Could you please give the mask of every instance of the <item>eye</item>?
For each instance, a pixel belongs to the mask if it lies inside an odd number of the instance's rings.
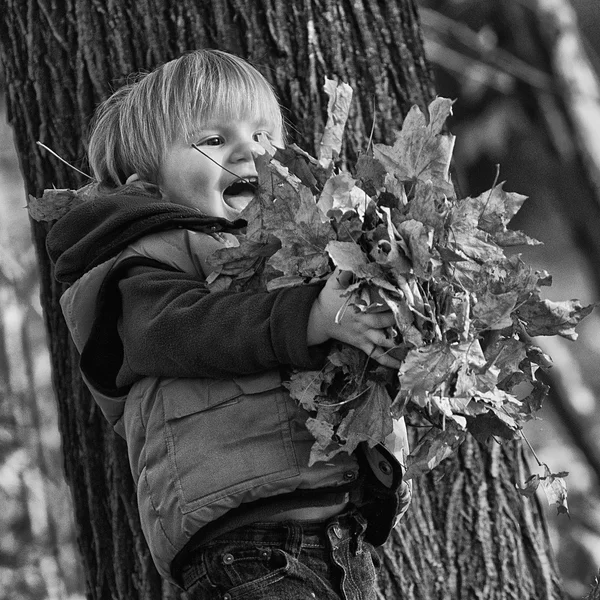
[[[206,138],[202,140],[198,143],[198,145],[203,146],[219,146],[223,144],[224,143],[224,139],[220,136],[215,135]]]

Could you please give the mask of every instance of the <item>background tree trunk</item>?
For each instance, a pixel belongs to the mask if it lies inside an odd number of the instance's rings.
[[[511,0],[421,0],[421,14],[428,55],[436,65],[436,81],[440,94],[458,98],[451,127],[456,136],[456,170],[463,190],[475,195],[488,188],[500,164],[500,180],[507,180],[507,188],[530,196],[514,221],[515,227],[544,242],[544,246],[523,250],[524,259],[538,268],[550,268],[555,283],[546,292],[553,301],[575,296],[587,302],[597,301],[600,294],[600,237],[597,224],[600,218],[600,197],[598,185],[600,169],[600,84],[598,75],[600,43],[597,33],[600,5],[582,0],[533,0],[526,2]],[[597,311],[580,329],[576,345],[558,338],[539,339],[540,345],[554,360],[549,376],[552,392],[540,414],[544,422],[529,423],[528,437],[553,470],[572,472],[567,480],[572,519],[552,518],[549,523],[566,589],[574,599],[586,595],[598,565],[598,542],[590,542],[589,531],[596,541],[600,535],[597,517],[600,506],[600,418],[597,407],[600,385],[598,374],[600,322]],[[578,476],[582,462],[590,474],[584,479]]]
[[[413,0],[294,0],[284,4],[278,0],[148,1],[77,0],[1,0],[0,50],[7,87],[9,113],[28,193],[37,196],[50,186],[75,188],[84,183],[83,178],[35,145],[39,139],[72,164],[85,170],[83,142],[87,123],[94,107],[133,72],[151,68],[186,51],[206,46],[232,51],[253,61],[273,84],[288,112],[292,140],[308,150],[315,150],[323,127],[327,99],[322,90],[324,77],[336,75],[354,87],[355,99],[349,121],[345,152],[352,159],[364,148],[374,122],[375,141],[392,142],[393,132],[412,103],[424,108],[434,95],[432,76],[425,59],[417,13]],[[563,597],[541,513],[536,502],[518,498],[514,483],[524,479],[519,445],[483,447],[469,440],[456,457],[416,483],[414,506],[385,548],[381,598],[559,599]],[[79,540],[89,598],[154,599],[177,597],[177,593],[159,582],[140,531],[135,500],[124,444],[107,426],[79,379],[77,356],[67,332],[57,301],[63,290],[54,280],[45,250],[46,224],[31,222],[40,267],[42,294],[62,433],[66,476],[73,492]]]

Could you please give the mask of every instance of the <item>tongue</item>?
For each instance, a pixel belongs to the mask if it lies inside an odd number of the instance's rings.
[[[249,191],[234,195],[229,195],[225,194],[224,199],[225,203],[232,208],[239,211],[243,210],[249,203],[253,198],[254,194]]]

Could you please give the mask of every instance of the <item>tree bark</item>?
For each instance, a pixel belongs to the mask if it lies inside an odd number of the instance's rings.
[[[430,71],[425,59],[417,11],[412,0],[295,0],[285,3],[274,0],[216,0],[210,1],[114,0],[1,0],[0,51],[7,86],[9,113],[28,193],[39,197],[45,187],[75,188],[85,182],[80,175],[35,145],[40,140],[70,163],[83,169],[85,128],[95,106],[134,71],[149,69],[184,52],[204,46],[218,47],[251,59],[272,83],[288,113],[292,141],[313,152],[323,129],[327,99],[322,89],[324,77],[338,76],[356,90],[344,152],[352,160],[365,146],[373,127],[375,141],[391,143],[406,111],[415,103],[424,109],[435,94]],[[469,440],[455,457],[416,483],[414,506],[384,549],[381,598],[559,599],[563,597],[538,504],[518,497],[513,483],[524,478],[519,445],[483,447]],[[63,290],[55,281],[45,250],[46,223],[31,222],[40,267],[42,292],[62,434],[66,476],[73,492],[79,540],[89,598],[152,599],[177,597],[177,593],[162,585],[152,565],[140,529],[124,443],[107,427],[80,380],[77,354],[71,343],[57,302]]]

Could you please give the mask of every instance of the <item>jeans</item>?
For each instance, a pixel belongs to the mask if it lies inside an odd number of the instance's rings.
[[[373,546],[364,540],[366,521],[357,511],[351,510],[322,523],[298,522],[280,522],[257,523],[231,531],[198,548],[188,559],[182,571],[183,586],[187,591],[189,600],[302,600],[306,599],[329,600],[376,600],[375,582],[380,560]]]

